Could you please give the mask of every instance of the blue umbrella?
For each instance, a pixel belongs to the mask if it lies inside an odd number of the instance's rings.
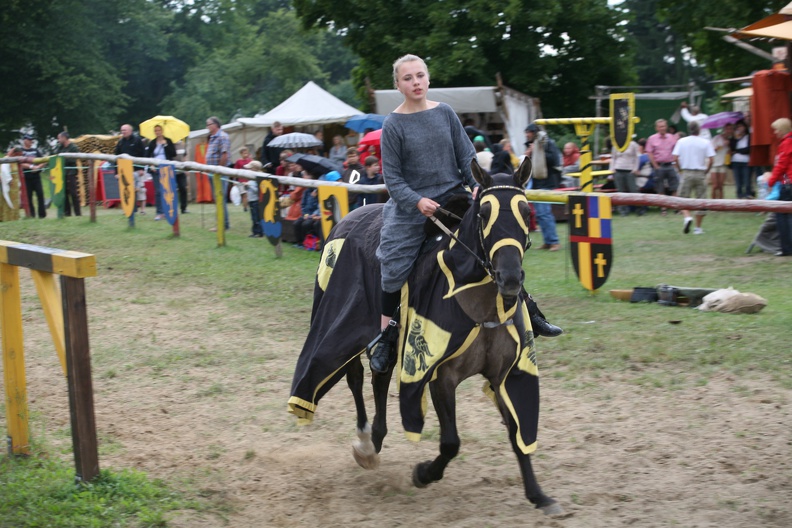
[[[364,132],[368,129],[373,130],[381,129],[385,116],[377,114],[363,114],[351,118],[345,123],[345,127],[360,133]]]

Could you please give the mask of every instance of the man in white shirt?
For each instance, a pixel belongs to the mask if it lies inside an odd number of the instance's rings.
[[[679,140],[674,147],[672,154],[676,165],[680,170],[683,178],[679,197],[690,198],[694,192],[696,198],[701,199],[706,197],[706,173],[711,167],[715,156],[715,152],[710,140],[704,138],[699,135],[700,127],[697,122],[691,122],[688,126],[690,135]],[[703,234],[704,232],[701,227],[706,211],[698,210],[695,213],[695,225],[694,234]],[[685,234],[689,233],[693,220],[689,210],[683,210],[684,217],[683,230]]]
[[[694,105],[688,108],[688,103],[683,101],[681,104],[680,116],[688,123],[688,128],[691,123],[695,122],[701,125],[703,121],[709,117],[707,114],[701,113],[700,108]],[[699,136],[708,140],[712,139],[709,129],[699,127],[700,128]]]

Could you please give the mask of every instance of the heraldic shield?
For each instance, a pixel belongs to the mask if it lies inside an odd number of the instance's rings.
[[[117,159],[117,168],[122,209],[127,218],[131,217],[135,210],[136,192],[135,177],[133,163],[131,159]]]
[[[569,195],[569,226],[573,265],[581,283],[587,290],[594,291],[601,287],[606,281],[611,268],[613,259],[612,246],[612,218],[610,197],[604,195],[588,194],[586,195]]]
[[[634,132],[634,124],[633,120],[635,111],[635,98],[634,93],[610,94],[610,105],[611,123],[610,130],[611,140],[615,148],[622,152],[626,150],[631,142]]]
[[[331,186],[318,186],[318,196],[321,214],[321,226],[324,240],[327,240],[331,231],[339,221],[349,213],[349,205],[348,192],[345,187]]]
[[[159,178],[161,190],[161,204],[164,216],[168,223],[173,226],[178,218],[178,211],[179,207],[177,195],[177,184],[173,165],[168,164],[164,164],[159,166]]]
[[[273,178],[263,178],[259,183],[259,190],[261,198],[260,203],[262,204],[260,224],[264,233],[271,245],[276,246],[280,243],[282,234],[282,222],[280,204],[277,193],[278,187],[278,181]]]

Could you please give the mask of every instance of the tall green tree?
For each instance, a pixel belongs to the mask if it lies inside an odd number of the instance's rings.
[[[626,29],[635,43],[636,50],[635,63],[635,71],[638,76],[638,84],[645,86],[682,85],[689,82],[693,65],[687,60],[683,51],[685,44],[682,38],[671,28],[670,24],[659,17],[657,12],[659,0],[626,0],[618,7],[628,21]]]
[[[92,130],[106,130],[116,119],[127,101],[123,91],[123,83],[115,67],[105,60],[104,21],[98,14],[105,12],[102,0],[43,0],[39,2],[24,2],[15,0],[8,3],[0,12],[0,24],[3,28],[3,37],[0,41],[0,75],[4,80],[0,85],[0,141],[6,143],[18,137],[18,128],[32,125],[40,136],[52,135],[66,127],[74,134]]]
[[[12,140],[20,127],[32,126],[40,137],[52,136],[65,128],[74,135],[84,133],[104,133],[112,129],[117,130],[122,122],[138,123],[154,114],[172,81],[181,77],[195,55],[196,43],[175,24],[175,13],[166,6],[149,0],[43,0],[36,2],[11,1],[0,13],[3,30],[0,53],[5,58],[0,65],[0,73],[11,82],[4,82],[0,88],[0,139]]]
[[[328,76],[322,70],[315,52],[321,45],[323,35],[317,32],[307,33],[301,30],[299,22],[291,10],[279,9],[256,21],[249,21],[246,17],[238,18],[233,22],[234,38],[215,48],[198,64],[188,71],[182,83],[174,86],[171,92],[163,101],[163,107],[167,108],[194,127],[201,128],[209,115],[216,115],[225,122],[235,117],[253,115],[270,109],[281,102],[310,80],[323,84]],[[295,38],[284,38],[285,34]]]
[[[715,78],[729,78],[749,75],[753,70],[770,68],[770,62],[724,41],[722,32],[708,31],[703,27],[741,28],[779,11],[783,7],[788,4],[788,0],[698,0],[694,2],[682,0],[658,0],[659,11],[658,16],[668,24],[676,34],[684,36],[684,43],[690,47],[694,58]],[[761,49],[770,50],[768,41],[752,41],[751,43]]]
[[[362,91],[367,78],[375,88],[392,88],[390,64],[402,54],[413,53],[422,56],[429,66],[435,86],[491,85],[499,72],[508,86],[541,98],[545,116],[587,115],[591,111],[588,99],[597,84],[620,85],[632,82],[632,48],[615,10],[609,8],[605,0],[508,0],[494,7],[486,0],[449,0],[441,2],[426,2],[414,0],[374,3],[361,0],[294,0],[294,6],[305,27],[331,28],[343,34],[346,43],[361,59],[355,73],[355,83]]]
[[[123,91],[126,96],[126,102],[119,118],[121,122],[129,122],[135,125],[159,112],[159,104],[168,92],[170,83],[182,77],[190,66],[199,60],[201,49],[197,43],[175,23],[175,13],[148,0],[126,0],[108,8],[107,20],[114,21],[111,25],[114,29],[112,36],[108,39],[105,60],[114,66],[124,85]],[[120,123],[112,127],[118,130]],[[104,5],[112,6],[112,2]]]

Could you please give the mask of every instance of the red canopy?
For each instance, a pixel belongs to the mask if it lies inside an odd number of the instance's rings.
[[[775,159],[775,154],[778,144],[778,140],[773,133],[771,125],[775,120],[783,117],[790,118],[792,114],[790,110],[790,92],[792,92],[792,80],[788,71],[776,70],[764,70],[756,73],[753,78],[753,93],[751,105],[752,113],[750,166],[773,166]]]

